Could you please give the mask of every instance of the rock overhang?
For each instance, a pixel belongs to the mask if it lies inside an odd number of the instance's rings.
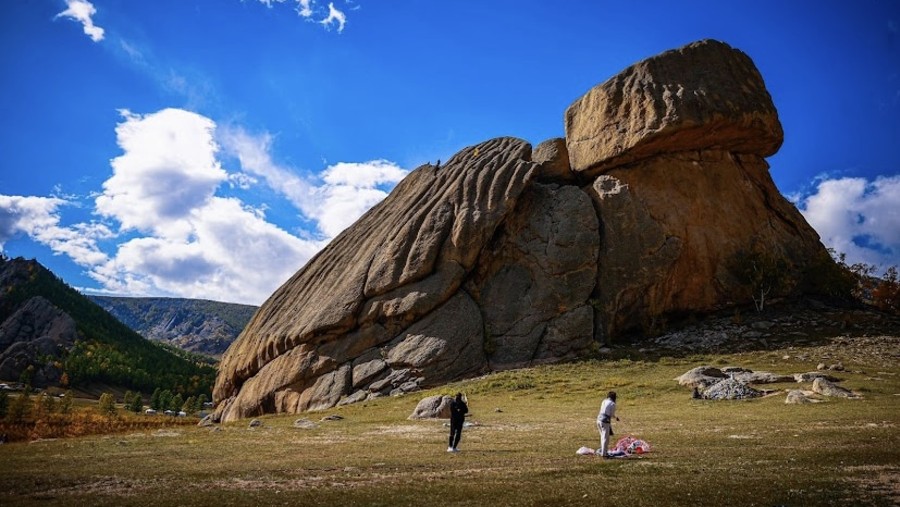
[[[757,68],[747,55],[723,42],[707,39],[659,54],[631,66],[590,90],[570,105],[564,116],[567,147],[572,171],[580,175],[594,176],[615,167],[635,162],[665,152],[713,149],[768,157],[778,151],[783,141],[783,131],[772,99]]]

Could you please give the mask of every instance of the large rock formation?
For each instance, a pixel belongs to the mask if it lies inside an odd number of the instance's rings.
[[[737,275],[733,264],[755,251],[777,259],[783,272],[781,290],[796,288],[808,261],[825,252],[816,234],[775,188],[763,158],[775,152],[783,140],[777,114],[757,70],[747,56],[718,41],[703,41],[645,60],[588,92],[565,112],[566,138],[545,141],[533,152],[525,141],[504,137],[466,148],[441,167],[426,165],[415,170],[384,200],[333,241],[268,299],[224,356],[214,392],[218,416],[225,421],[270,412],[301,412],[431,386],[483,372],[575,357],[625,331],[643,328],[671,314],[712,311],[737,303],[747,282]]]

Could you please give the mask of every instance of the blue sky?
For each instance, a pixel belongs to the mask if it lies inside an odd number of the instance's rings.
[[[746,52],[760,69],[784,125],[785,143],[769,161],[777,187],[795,202],[826,243],[851,259],[885,266],[900,263],[900,1],[691,2],[550,1],[276,0],[4,0],[0,7],[0,244],[5,255],[35,257],[75,287],[97,293],[194,297],[258,304],[327,242],[387,193],[408,171],[425,162],[444,159],[466,146],[498,136],[513,135],[534,143],[563,135],[563,110],[581,94],[636,61],[699,39],[718,38]]]

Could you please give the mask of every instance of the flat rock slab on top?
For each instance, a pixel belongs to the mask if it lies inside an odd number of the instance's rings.
[[[565,115],[565,129],[571,168],[575,173],[587,172],[595,175],[609,168],[629,163],[661,153],[706,149],[716,149],[767,156],[774,154],[783,142],[783,132],[773,103],[760,74],[748,56],[724,43],[712,40],[703,40],[647,59],[632,66],[592,89],[569,107]]]

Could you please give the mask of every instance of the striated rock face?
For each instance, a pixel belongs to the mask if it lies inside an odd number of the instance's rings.
[[[460,375],[480,371],[482,364],[470,360],[478,355],[483,364],[481,313],[469,295],[458,291],[486,245],[532,179],[536,164],[530,162],[531,145],[513,138],[500,138],[463,150],[439,168],[427,164],[413,171],[388,197],[340,235],[267,300],[223,358],[214,393],[224,420],[270,411],[293,412],[331,406],[352,390],[369,389],[372,395],[420,379],[419,384],[431,385]],[[381,381],[398,372],[404,372],[385,386]],[[372,349],[379,350],[379,357],[372,357]],[[356,371],[368,378],[353,378]],[[417,350],[428,346],[430,353]]]
[[[763,157],[775,152],[783,140],[777,114],[757,70],[746,55],[717,41],[703,41],[642,61],[587,93],[565,112],[566,138],[546,140],[533,151],[527,142],[503,137],[464,149],[441,167],[426,165],[414,170],[388,197],[347,229],[272,295],[224,355],[214,391],[217,416],[225,421],[270,412],[300,412],[408,392],[485,372],[577,357],[625,332],[646,330],[670,315],[710,311],[741,303],[744,284],[731,264],[749,252],[762,252],[783,262],[783,292],[797,288],[809,261],[827,253],[797,210],[777,192]]]

